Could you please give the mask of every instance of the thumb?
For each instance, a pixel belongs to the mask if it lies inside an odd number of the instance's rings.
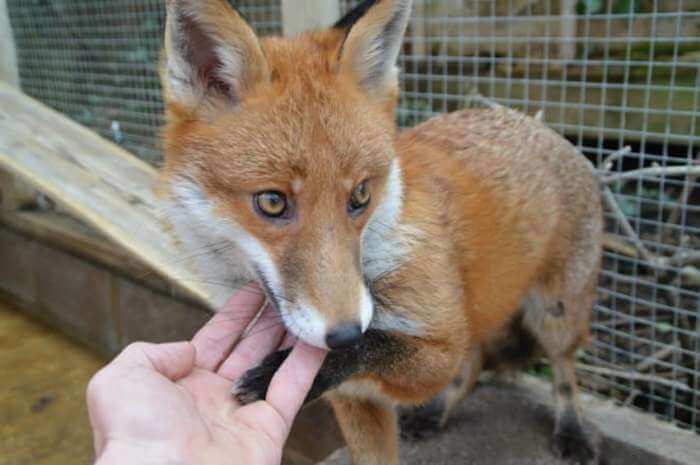
[[[176,381],[190,373],[194,367],[196,352],[195,347],[188,341],[182,342],[158,344],[139,342],[130,344],[111,364],[118,366],[141,366],[155,371],[173,381]]]

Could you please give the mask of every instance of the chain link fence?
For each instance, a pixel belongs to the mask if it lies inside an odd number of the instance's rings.
[[[687,0],[417,0],[401,58],[403,92],[398,118],[401,127],[411,126],[437,114],[470,106],[481,96],[539,117],[579,147],[599,168],[605,192],[607,234],[603,269],[590,346],[578,356],[580,382],[589,390],[674,421],[677,425],[700,431],[700,186],[698,182],[700,131],[700,1]],[[157,137],[163,111],[157,74],[164,14],[161,0],[7,0],[15,35],[23,90],[153,163],[160,159]],[[234,1],[260,34],[281,33],[281,17],[279,1]],[[341,0],[342,12],[359,2]]]

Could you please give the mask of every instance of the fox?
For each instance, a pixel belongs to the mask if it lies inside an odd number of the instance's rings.
[[[330,27],[289,37],[258,37],[242,15],[225,0],[166,0],[167,15],[161,73],[166,113],[162,193],[167,219],[201,279],[222,285],[214,298],[223,302],[242,283],[257,282],[290,335],[329,352],[306,400],[325,397],[331,404],[355,465],[398,464],[399,406],[420,406],[406,425],[430,422],[437,428],[444,426],[457,404],[471,392],[483,370],[522,365],[534,357],[546,356],[552,365],[555,412],[553,449],[579,464],[597,463],[597,451],[583,427],[574,363],[577,350],[587,343],[601,259],[602,221],[599,187],[590,163],[568,141],[536,119],[507,108],[467,109],[437,116],[410,129],[399,131],[395,115],[400,94],[397,61],[413,3],[409,0],[365,0]],[[270,379],[289,351],[273,353],[236,383],[233,394],[243,404],[265,398]]]

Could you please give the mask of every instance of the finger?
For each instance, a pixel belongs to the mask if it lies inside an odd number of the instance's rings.
[[[248,370],[256,366],[269,354],[277,348],[285,332],[285,327],[278,314],[269,304],[245,336],[244,335],[228,358],[220,366],[218,374],[232,381],[239,378]]]
[[[287,429],[291,428],[292,422],[302,405],[320,368],[327,353],[325,350],[314,347],[299,340],[294,346],[290,354],[273,377],[268,390],[266,399],[278,412],[285,421]]]
[[[195,357],[195,347],[188,341],[174,343],[156,344],[140,342],[130,344],[103,371],[107,372],[111,370],[132,366],[142,366],[153,370],[173,381],[180,379],[190,373],[194,367]]]
[[[288,349],[294,346],[294,344],[300,339],[292,333],[291,332],[287,332],[284,338],[280,344],[277,350],[281,351],[284,350]]]
[[[230,352],[234,345],[258,312],[264,299],[262,291],[255,285],[246,285],[237,291],[209,321],[205,326],[198,331],[192,340],[192,344],[196,347],[197,352],[196,365],[201,368],[215,370]]]

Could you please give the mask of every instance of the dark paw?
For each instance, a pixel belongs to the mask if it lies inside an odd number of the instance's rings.
[[[444,409],[444,401],[440,398],[436,398],[425,405],[400,412],[399,423],[402,438],[409,440],[418,440],[428,438],[434,436],[439,433],[442,428],[441,421]]]
[[[249,404],[266,398],[267,391],[274,375],[292,350],[290,349],[269,354],[260,365],[247,371],[235,384],[232,390],[232,394],[241,405]]]
[[[555,433],[552,440],[552,448],[555,455],[572,463],[578,465],[596,465],[598,461],[596,449],[583,430],[579,427],[574,429],[568,429],[556,432]]]

